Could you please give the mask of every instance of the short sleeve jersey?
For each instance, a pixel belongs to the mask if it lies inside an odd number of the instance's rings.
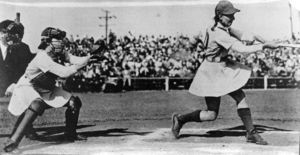
[[[219,26],[218,26],[213,30],[210,29],[210,28],[207,30],[208,40],[207,48],[205,52],[206,58],[207,59],[210,61],[218,62],[220,61],[222,57],[226,57],[232,45],[238,40],[230,35],[227,29]]]

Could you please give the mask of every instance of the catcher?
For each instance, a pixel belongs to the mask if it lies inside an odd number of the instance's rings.
[[[81,135],[77,134],[76,130],[80,109],[82,105],[81,100],[77,97],[64,90],[60,87],[56,87],[56,78],[67,78],[88,64],[92,60],[91,56],[77,57],[70,54],[64,50],[64,44],[63,40],[67,34],[63,31],[52,27],[48,27],[41,33],[42,39],[38,48],[41,49],[29,64],[23,76],[19,80],[11,92],[5,92],[12,95],[8,108],[8,109],[12,114],[17,116],[23,113],[25,114],[13,133],[4,145],[4,152],[10,152],[16,149],[24,136],[25,132],[37,117],[42,115],[45,109],[50,108],[66,107],[65,115],[66,123],[64,136],[64,140],[72,142],[76,140],[86,140],[87,138]],[[71,64],[66,67],[65,63]]]
[[[250,142],[262,145],[267,145],[267,143],[258,133],[253,124],[250,109],[245,99],[245,94],[242,89],[250,77],[251,69],[243,65],[232,60],[228,59],[228,53],[231,49],[236,52],[246,53],[250,53],[262,51],[263,48],[277,48],[278,46],[272,43],[264,43],[265,41],[260,36],[253,36],[254,41],[247,42],[251,44],[256,40],[264,44],[248,45],[242,44],[243,36],[240,32],[235,30],[230,27],[235,18],[234,17],[235,13],[241,11],[234,7],[232,3],[226,0],[221,0],[217,5],[215,9],[215,24],[210,28],[207,31],[204,43],[205,47],[205,59],[199,68],[188,91],[197,96],[205,97],[207,108],[206,110],[202,110],[198,109],[190,113],[184,114],[173,114],[172,119],[173,126],[171,130],[175,138],[179,138],[180,137],[179,133],[184,124],[188,122],[195,122],[212,121],[217,118],[219,111],[221,96],[228,95],[232,97],[235,101],[237,106],[237,112],[246,129],[246,136],[247,142]]]

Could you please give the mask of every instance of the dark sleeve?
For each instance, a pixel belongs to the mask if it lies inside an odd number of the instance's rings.
[[[12,58],[13,63],[12,68],[14,71],[13,78],[13,82],[17,82],[20,77],[24,74],[27,67],[31,60],[34,58],[35,54],[31,53],[30,49],[28,45],[24,43],[20,43],[19,45],[15,45],[12,49]]]
[[[23,45],[21,49],[23,49],[21,53],[20,51],[21,56],[24,58],[22,62],[22,65],[23,63],[26,67],[28,65],[30,61],[34,58],[35,54],[32,53],[29,46],[27,44],[23,43]]]

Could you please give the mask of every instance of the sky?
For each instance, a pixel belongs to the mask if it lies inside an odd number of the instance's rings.
[[[105,35],[105,28],[98,25],[104,25],[106,22],[98,17],[105,16],[104,10],[109,10],[109,16],[117,17],[109,20],[109,30],[113,31],[119,36],[127,35],[129,31],[135,35],[145,34],[150,35],[175,35],[182,34],[192,36],[205,31],[206,28],[213,24],[214,8],[219,0],[168,0],[152,1],[118,0],[106,1],[102,0],[98,1],[94,0],[58,0],[54,1],[20,0],[5,1],[0,0],[0,20],[11,19],[15,19],[16,12],[21,12],[21,21],[25,27],[24,42],[28,43],[32,50],[36,50],[40,40],[40,35],[43,29],[50,26],[59,28],[66,31],[68,35],[77,35],[81,38],[85,36],[92,36],[97,39]],[[240,0],[233,0],[234,6],[242,11],[235,15],[236,19],[232,26],[247,32],[252,32],[260,35],[264,37],[268,40],[277,39],[288,39],[291,35],[291,28],[289,2],[286,0],[254,0],[250,1]],[[299,20],[300,22],[297,1],[293,0],[292,12],[294,24],[293,25],[294,32],[299,32],[300,27]]]

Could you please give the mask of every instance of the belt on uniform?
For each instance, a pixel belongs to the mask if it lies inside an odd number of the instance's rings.
[[[226,62],[224,63],[228,66],[234,65],[235,63],[235,61],[231,59],[226,56],[227,57],[220,57],[222,58],[218,57],[213,58],[211,57],[206,57],[205,60],[207,60],[209,62],[219,63]]]

